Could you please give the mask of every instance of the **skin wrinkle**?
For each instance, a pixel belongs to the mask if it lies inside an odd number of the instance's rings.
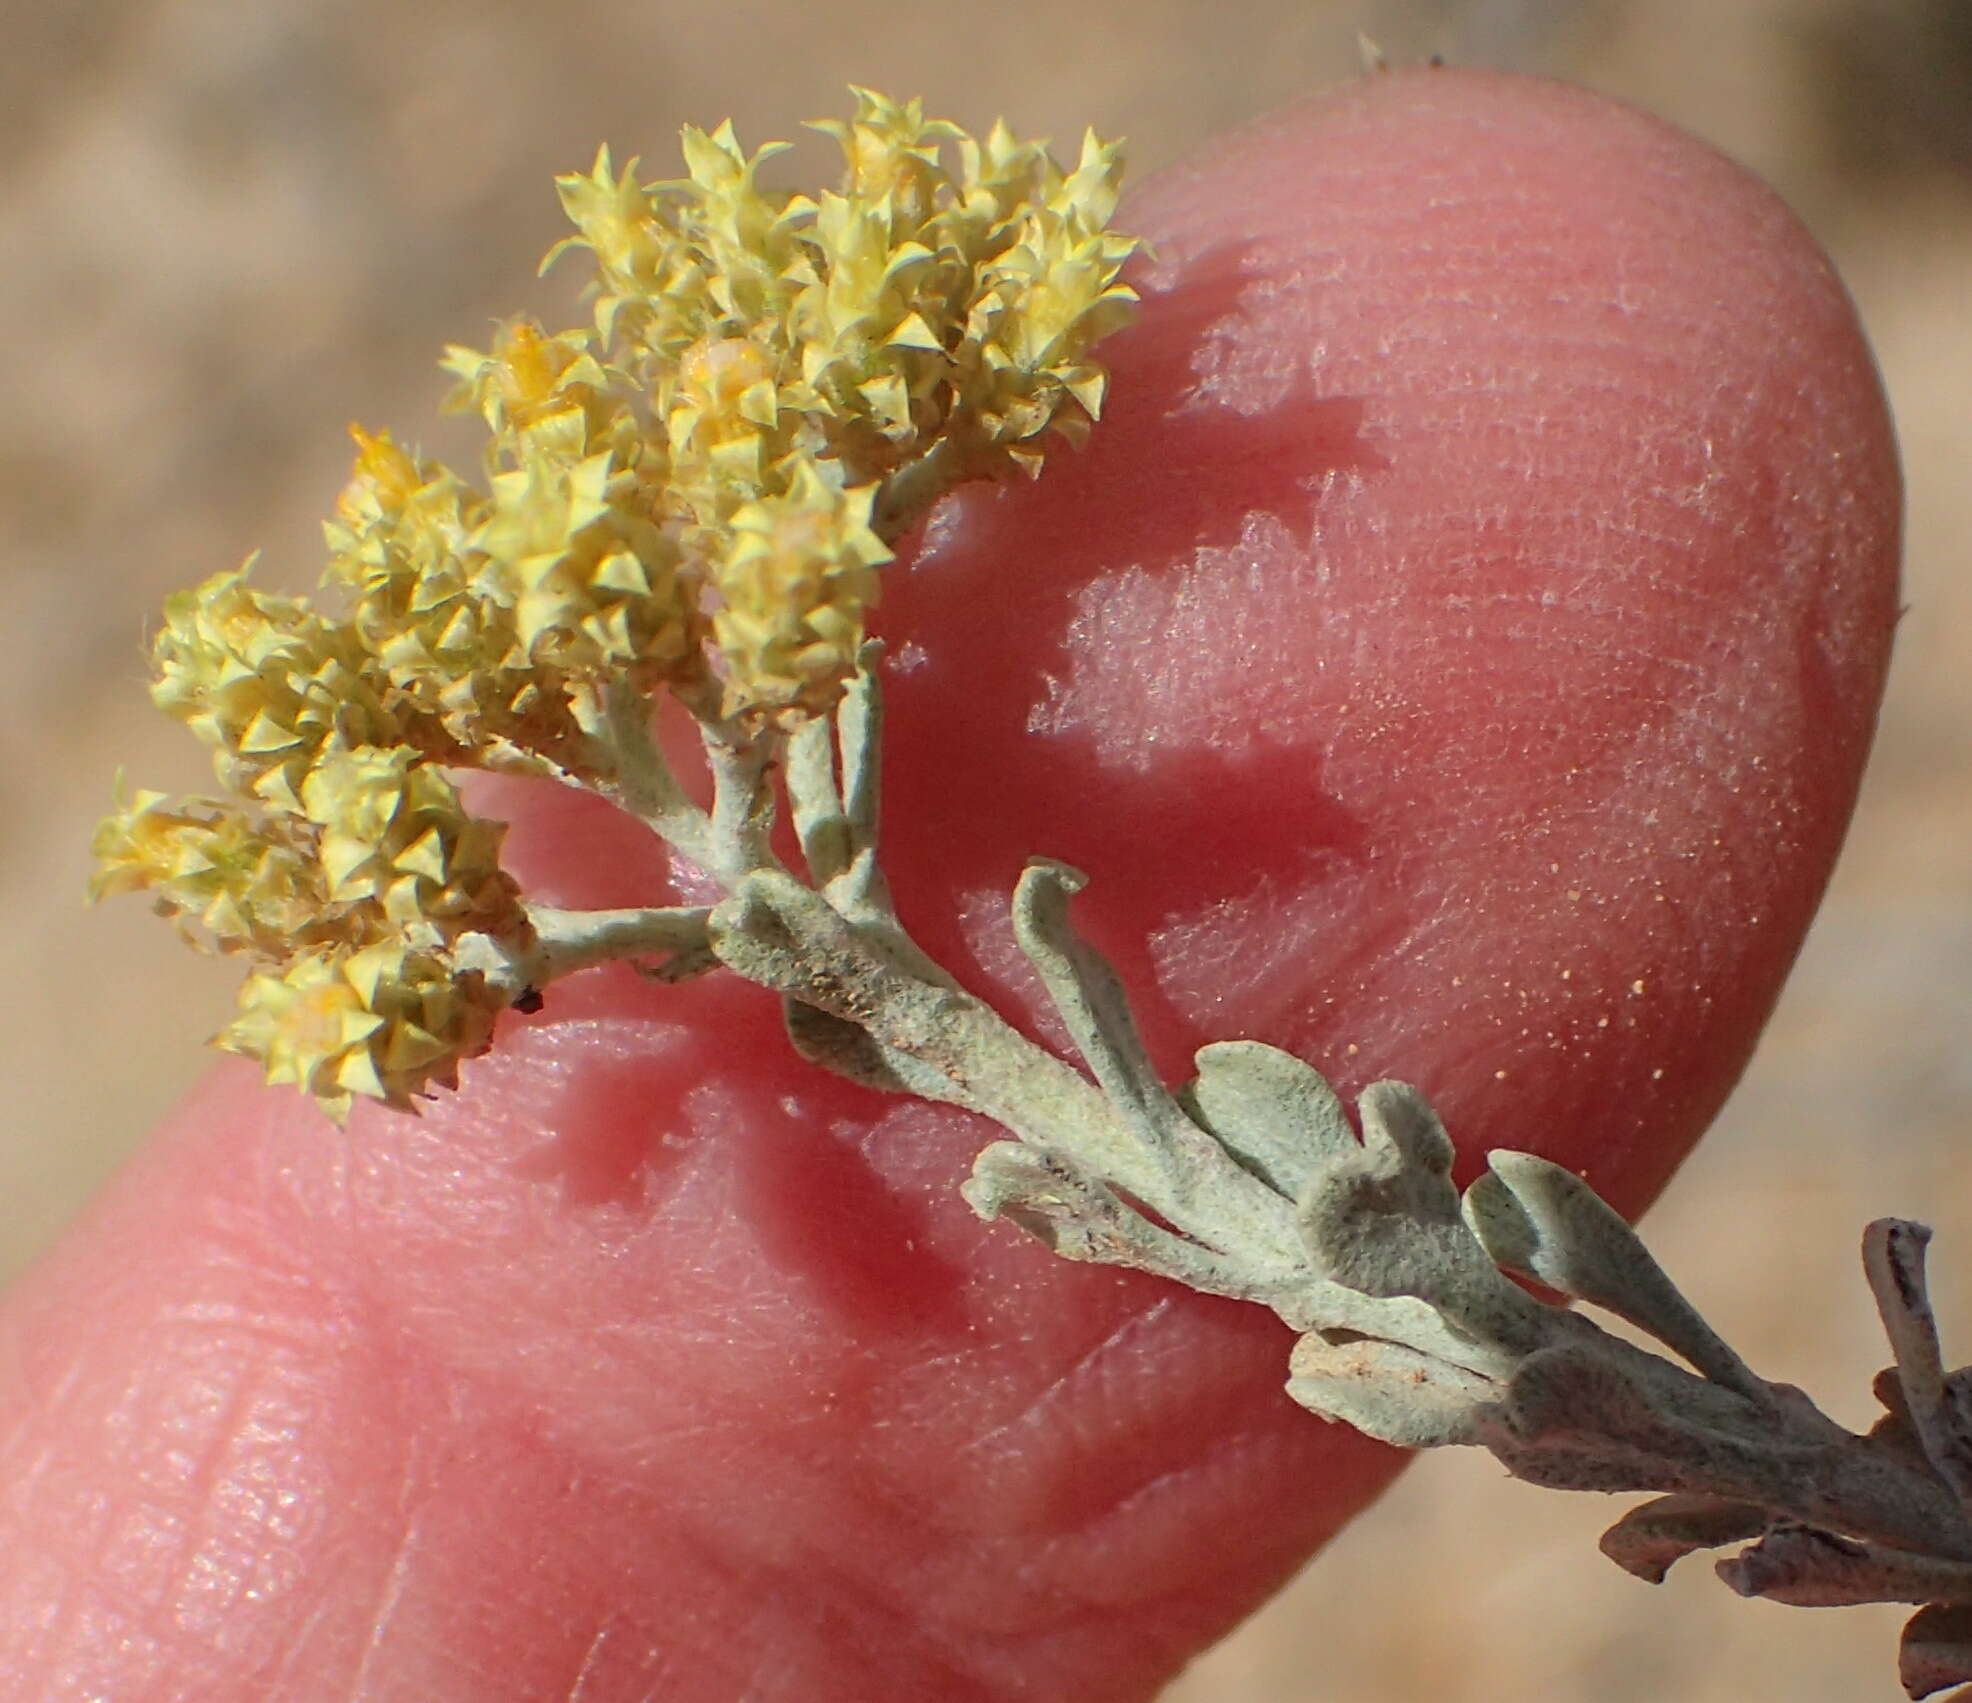
[[[1286,1010],[1307,997],[1305,963],[1316,960],[1325,967],[1321,992],[1347,980],[1392,950],[1398,927],[1388,919],[1371,922],[1359,883],[1345,895],[1332,880],[1318,877],[1305,885],[1258,887],[1248,894],[1228,897],[1203,916],[1168,925],[1153,937],[1153,955],[1162,968],[1166,995],[1200,1029],[1260,1037],[1280,1023]],[[1282,917],[1270,939],[1260,931],[1255,918]],[[1209,993],[1187,985],[1203,971]],[[1245,944],[1257,935],[1268,941],[1260,953]]]
[[[167,1644],[99,1605],[85,1601],[77,1605],[68,1643],[55,1645],[41,1673],[54,1694],[86,1697],[106,1694],[110,1684],[134,1682],[142,1686],[166,1678]]]
[[[314,1520],[304,1519],[301,1530],[292,1529],[288,1518],[298,1510],[319,1510],[325,1486],[292,1485],[270,1498],[264,1487],[264,1466],[271,1457],[277,1475],[293,1447],[282,1448],[284,1426],[261,1426],[268,1390],[280,1380],[279,1360],[248,1361],[259,1370],[239,1383],[227,1407],[215,1416],[213,1443],[199,1474],[183,1486],[188,1501],[206,1516],[189,1529],[181,1569],[161,1598],[177,1631],[197,1641],[226,1645],[226,1621],[243,1597],[263,1594],[279,1597],[300,1583],[290,1557],[295,1545],[308,1542]]]
[[[1500,610],[1533,609],[1536,635],[1544,646],[1564,651],[1592,650],[1606,662],[1632,655],[1640,663],[1662,668],[1649,653],[1607,649],[1585,633],[1577,633],[1549,622],[1544,604],[1530,605],[1526,592],[1502,591],[1488,601]],[[1173,618],[1146,621],[1144,617],[1124,614],[1113,621],[1102,615],[1084,614],[1076,625],[1085,637],[1071,639],[1071,645],[1080,646],[1081,667],[1086,669],[1090,657],[1102,655],[1106,630],[1113,626],[1119,633],[1149,624],[1159,631],[1172,630]],[[1170,598],[1170,607],[1210,609],[1211,598],[1179,589]],[[1072,701],[1059,686],[1055,694],[1054,726],[1071,725]],[[1751,612],[1726,607],[1735,623],[1757,627],[1759,618]],[[1698,662],[1680,664],[1681,671],[1696,675],[1701,672]],[[1690,625],[1699,631],[1710,624],[1694,613]],[[1108,583],[1122,596],[1131,582],[1113,581]],[[1481,636],[1475,627],[1464,636],[1474,642]],[[1161,740],[1171,738],[1175,728],[1158,733]],[[1509,625],[1504,631],[1512,636],[1517,630]],[[1195,573],[1184,577],[1184,584],[1197,577]],[[1715,641],[1715,649],[1726,642]]]
[[[199,1488],[206,1515],[171,1598],[175,1625],[225,1644],[226,1618],[245,1598],[282,1596],[296,1582],[292,1548],[312,1535],[294,1516],[320,1510],[323,1495],[318,1485],[268,1492],[266,1467],[271,1457],[277,1473],[287,1452],[278,1447],[282,1425],[265,1423],[265,1376],[244,1386],[232,1412],[222,1417],[221,1428],[229,1442],[212,1469],[211,1482]]]
[[[386,1639],[399,1611],[410,1576],[411,1559],[417,1543],[418,1527],[416,1514],[408,1512],[392,1544],[391,1558],[379,1586],[375,1608],[365,1617],[369,1625],[369,1632],[359,1656],[349,1687],[349,1703],[364,1703],[373,1671],[380,1660]]]
[[[787,1574],[803,1580],[803,1588],[812,1591],[832,1588],[827,1582],[832,1571],[825,1562],[819,1568],[798,1550],[779,1555],[764,1566],[760,1556],[750,1554],[739,1565],[741,1572]],[[993,1548],[973,1554],[966,1568],[976,1568],[988,1576],[1025,1571],[1025,1564],[1016,1559],[1023,1550],[1018,1547],[1002,1557],[995,1552],[1005,1547],[997,1544]],[[885,1611],[922,1625],[926,1609],[944,1599],[947,1593],[934,1584],[924,1588],[907,1588],[904,1594],[905,1607]],[[927,1532],[928,1555],[944,1563],[950,1552],[949,1540],[941,1533]],[[1003,1623],[1006,1635],[1019,1631],[1023,1639],[1036,1611],[1032,1608],[1015,1622]],[[1058,1584],[1038,1606],[1044,1617]],[[866,1624],[869,1618],[867,1606],[853,1611]],[[960,1621],[953,1635],[962,1636],[966,1622]],[[911,1518],[907,1507],[901,1511],[905,1519]],[[1032,1538],[1014,1540],[1022,1546]],[[864,1489],[857,1494],[866,1497],[870,1494]],[[851,1545],[850,1554],[859,1552]],[[1010,1650],[1008,1660],[1016,1659]]]
[[[953,1703],[1002,1695],[953,1642],[963,1642],[964,1626],[941,1635],[908,1590],[895,1595],[800,1547],[776,1555],[760,1550],[759,1534],[708,1530],[704,1522],[687,1518],[674,1533],[690,1563],[685,1575],[704,1586],[716,1578],[750,1581],[746,1589],[711,1595],[710,1601],[752,1604],[752,1613],[723,1630],[707,1625],[693,1653],[700,1664],[713,1652],[744,1667],[745,1684],[717,1693],[793,1703],[808,1696],[804,1674],[813,1671],[813,1650],[836,1627],[843,1649],[871,1648],[892,1656],[908,1650],[928,1683],[963,1688],[925,1692]],[[702,1665],[688,1670],[694,1684],[704,1681]]]
[[[107,1522],[96,1543],[77,1570],[80,1575],[111,1584],[133,1603],[153,1604],[168,1601],[174,1592],[172,1582],[183,1572],[188,1541],[186,1518],[140,1496],[134,1499],[121,1518]]]
[[[318,1646],[318,1634],[326,1627],[332,1636],[340,1605],[321,1597],[307,1605],[283,1651],[279,1651],[266,1671],[264,1703],[312,1703],[312,1694],[320,1689],[325,1675],[334,1672],[341,1664],[325,1660]]]
[[[214,1628],[214,1623],[190,1612],[200,1594],[236,1598],[258,1546],[240,1537],[232,1522],[208,1517],[193,1523],[161,1509],[153,1530],[177,1529],[175,1564],[166,1565],[150,1588],[129,1597],[128,1609],[109,1607],[104,1586],[115,1584],[128,1591],[131,1582],[105,1570],[101,1545],[109,1536],[58,1517],[52,1524],[66,1533],[70,1572],[78,1591],[97,1601],[99,1612],[114,1613],[120,1623],[134,1628],[153,1623],[148,1635],[160,1650],[170,1645],[198,1647]],[[226,1508],[224,1462],[215,1459],[229,1432],[239,1430],[252,1401],[254,1379],[241,1378],[212,1415],[209,1447],[170,1487],[198,1513]],[[245,1514],[249,1525],[264,1499],[250,1495],[232,1514]],[[64,1661],[59,1649],[50,1659],[51,1666]]]
[[[309,1546],[308,1524],[293,1527],[296,1511],[327,1504],[297,1481],[292,1467],[315,1456],[304,1438],[309,1417],[333,1403],[318,1390],[322,1372],[335,1368],[352,1333],[346,1306],[324,1305],[321,1283],[302,1276],[303,1256],[251,1231],[253,1216],[222,1197],[202,1203],[197,1230],[183,1242],[200,1247],[175,1281],[191,1284],[190,1297],[165,1303],[145,1332],[146,1362],[121,1376],[122,1394],[88,1390],[92,1353],[86,1349],[68,1362],[70,1395],[102,1410],[95,1433],[86,1428],[71,1444],[87,1454],[97,1434],[142,1482],[209,1516],[195,1524],[178,1519],[183,1555],[173,1579],[155,1581],[145,1597],[176,1622],[167,1646],[179,1650],[191,1671],[206,1668],[196,1650],[232,1648],[232,1615],[213,1622],[215,1607],[286,1587],[277,1576],[254,1576],[255,1557],[282,1557]],[[241,1186],[259,1202],[269,1200],[262,1172],[239,1173]],[[229,1370],[221,1383],[208,1375],[189,1379],[174,1368],[186,1363]],[[131,1293],[112,1298],[111,1307],[126,1307],[144,1286],[140,1267],[131,1267]],[[156,1390],[174,1390],[175,1423],[159,1412]],[[78,1558],[78,1575],[105,1582],[100,1562]],[[250,1633],[264,1622],[250,1618],[237,1623]],[[186,1390],[206,1392],[188,1405]],[[194,1619],[186,1611],[205,1598]]]
[[[414,1471],[406,1514],[386,1578],[378,1587],[379,1625],[363,1663],[364,1683],[375,1678],[378,1698],[431,1694],[460,1676],[479,1681],[464,1696],[505,1698],[546,1694],[557,1671],[566,1672],[560,1654],[575,1605],[565,1582],[530,1565],[545,1527],[531,1528],[501,1508],[475,1509],[462,1494],[491,1461],[463,1456],[432,1459]],[[538,1493],[551,1475],[526,1439],[498,1421],[488,1452],[526,1463],[529,1491]],[[499,1648],[499,1632],[517,1616],[533,1616],[555,1632],[518,1661],[489,1654]],[[510,1555],[516,1565],[506,1568],[462,1565],[456,1537],[470,1531],[474,1561]],[[541,1516],[538,1494],[522,1495],[518,1504]]]
[[[961,1458],[972,1459],[995,1457],[1004,1465],[1015,1465],[1019,1460],[1018,1434],[1046,1426],[1050,1411],[1073,1405],[1092,1381],[1100,1388],[1111,1376],[1111,1362],[1119,1352],[1128,1357],[1137,1352],[1132,1344],[1169,1311],[1170,1298],[1160,1296],[1141,1310],[1123,1314],[1097,1341],[1026,1397],[1016,1411],[982,1431],[965,1445]]]
[[[1049,1584],[1070,1606],[1062,1608],[1054,1621],[1042,1623],[1038,1630],[1061,1632],[1115,1605],[1115,1593],[1099,1570],[1081,1564],[1089,1553],[1101,1553],[1105,1528],[1186,1525],[1186,1505],[1210,1504],[1215,1498],[1203,1485],[1225,1480],[1229,1493],[1261,1476],[1248,1470],[1252,1456],[1275,1454],[1277,1443],[1248,1428],[1217,1433],[1190,1458],[1149,1479],[1083,1527],[1043,1545],[1042,1555],[1073,1547],[1066,1566],[1049,1568]],[[1179,1529],[1167,1541],[1183,1543],[1186,1534]],[[1131,1541],[1142,1541],[1133,1529]]]

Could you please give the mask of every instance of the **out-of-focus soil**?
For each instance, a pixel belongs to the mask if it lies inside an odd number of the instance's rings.
[[[1843,868],[1776,1022],[1739,1095],[1647,1226],[1666,1263],[1759,1368],[1823,1393],[1839,1418],[1862,1421],[1868,1375],[1885,1359],[1854,1259],[1860,1224],[1881,1212],[1917,1212],[1939,1227],[1946,1325],[1972,1353],[1972,1046],[1972,476],[1972,11],[1957,0],[1249,0],[1230,8],[1166,0],[812,5],[805,0],[561,0],[561,4],[292,0],[33,1],[11,8],[0,80],[0,313],[10,403],[0,417],[0,891],[7,1019],[0,1027],[0,1274],[26,1263],[204,1064],[200,1043],[228,1009],[233,971],[192,957],[130,907],[82,908],[88,834],[119,764],[145,785],[200,788],[203,758],[145,702],[144,634],[161,595],[264,546],[276,584],[312,581],[319,519],[343,476],[349,418],[421,432],[440,384],[430,361],[446,340],[479,341],[494,313],[546,298],[528,280],[558,228],[549,175],[585,163],[600,139],[663,159],[681,122],[731,116],[748,139],[779,133],[791,115],[837,111],[846,81],[922,95],[951,116],[1072,138],[1084,123],[1130,136],[1138,169],[1357,69],[1359,26],[1401,62],[1440,49],[1456,60],[1565,75],[1639,103],[1709,139],[1776,182],[1835,253],[1873,334],[1901,429],[1910,483],[1909,605],[1879,751]],[[1655,1592],[1601,1562],[1593,1538],[1617,1505],[1512,1486],[1483,1456],[1426,1459],[1279,1601],[1175,1684],[1166,1703],[1354,1703],[1891,1698],[1895,1611],[1810,1614],[1739,1602],[1693,1565]],[[452,453],[471,441],[455,426],[424,441]]]

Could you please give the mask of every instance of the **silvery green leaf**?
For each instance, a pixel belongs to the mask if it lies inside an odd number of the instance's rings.
[[[1202,1292],[1271,1305],[1276,1298],[1274,1282],[1246,1265],[1151,1222],[1112,1189],[1064,1156],[1022,1143],[999,1142],[983,1149],[961,1194],[983,1219],[1005,1218],[1019,1225],[1059,1256],[1080,1261],[1132,1267],[1172,1279]]]
[[[1330,1342],[1359,1336],[1401,1345],[1483,1377],[1505,1381],[1518,1363],[1518,1356],[1489,1341],[1475,1339],[1458,1330],[1434,1305],[1411,1295],[1372,1296],[1333,1282],[1307,1286],[1305,1312],[1296,1307],[1277,1308],[1289,1325],[1314,1332]]]
[[[1287,1392],[1297,1403],[1322,1416],[1344,1422],[1373,1437],[1400,1447],[1419,1448],[1466,1444],[1476,1441],[1476,1415],[1500,1397],[1497,1383],[1400,1344],[1362,1339],[1331,1345],[1312,1335],[1299,1339],[1291,1359]]]
[[[1302,1233],[1322,1276],[1371,1296],[1413,1296],[1430,1303],[1461,1336],[1515,1356],[1530,1352],[1551,1338],[1550,1311],[1501,1275],[1461,1216],[1458,1194],[1450,1181],[1453,1148],[1434,1112],[1414,1088],[1386,1081],[1367,1088],[1359,1100],[1363,1134],[1361,1145],[1316,1167],[1298,1205]]]
[[[949,1077],[907,1053],[890,1046],[859,1025],[792,998],[783,999],[783,1018],[791,1043],[802,1057],[862,1085],[885,1091],[903,1093],[974,1108]]]
[[[827,718],[814,718],[802,724],[787,739],[783,764],[783,780],[799,844],[813,885],[819,889],[842,874],[854,852],[851,829],[837,785],[832,722]]]
[[[1354,1150],[1357,1144],[1341,1100],[1317,1070],[1280,1049],[1253,1040],[1207,1044],[1193,1056],[1198,1075],[1177,1096],[1189,1115],[1275,1190],[1291,1200],[1298,1199],[1314,1168],[1325,1160]]]
[[[1063,864],[1034,859],[1024,870],[1016,888],[1011,919],[1018,944],[1040,974],[1051,999],[1131,1142],[1106,1154],[1098,1168],[1133,1197],[1195,1239],[1226,1249],[1239,1248],[1250,1260],[1283,1272],[1301,1265],[1292,1208],[1188,1116],[1161,1081],[1141,1041],[1125,991],[1112,964],[1075,934],[1068,916],[1069,899],[1086,884],[1086,876]]]
[[[1526,1357],[1514,1374],[1486,1444],[1518,1476],[1554,1488],[1693,1492],[1732,1499],[1737,1491],[1761,1495],[1795,1463],[1777,1461],[1755,1422],[1735,1433],[1726,1423],[1737,1414],[1756,1422],[1759,1411],[1728,1393],[1700,1384],[1641,1351],[1610,1339],[1549,1348]]]
[[[1189,1125],[1150,1066],[1119,976],[1106,959],[1076,935],[1068,918],[1068,900],[1088,883],[1086,875],[1066,865],[1037,859],[1026,866],[1016,889],[1012,921],[1022,952],[1033,962],[1075,1043],[1107,1096],[1145,1132],[1151,1146],[1160,1152],[1177,1125]]]
[[[1574,1173],[1532,1154],[1498,1150],[1489,1155],[1490,1171],[1467,1189],[1464,1217],[1492,1259],[1628,1320],[1683,1356],[1702,1375],[1753,1400],[1766,1402],[1767,1387],[1703,1320],[1666,1275],[1628,1224]]]

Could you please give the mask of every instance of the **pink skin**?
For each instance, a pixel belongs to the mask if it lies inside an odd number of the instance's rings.
[[[885,596],[893,653],[888,852],[904,912],[936,954],[1054,1038],[1004,932],[1005,894],[1026,854],[1062,856],[1095,875],[1077,916],[1131,978],[1154,1050],[1173,1077],[1206,1039],[1256,1035],[1312,1059],[1350,1089],[1392,1073],[1427,1089],[1467,1154],[1520,1145],[1576,1165],[1625,1210],[1652,1198],[1739,1073],[1818,897],[1855,794],[1894,621],[1898,480],[1881,395],[1846,300],[1814,246],[1766,190],[1691,141],[1579,91],[1432,71],[1371,79],[1269,121],[1143,187],[1126,220],[1156,244],[1142,325],[1115,342],[1112,407],[1093,445],[1029,487],[971,495]],[[1253,1606],[1393,1475],[1400,1457],[1295,1409],[1281,1393],[1288,1334],[1267,1316],[1135,1276],[1057,1263],[1010,1228],[976,1223],[954,1193],[986,1125],[826,1079],[789,1055],[770,1000],[726,977],[664,991],[617,968],[568,982],[419,1120],[362,1112],[344,1135],[240,1066],[218,1069],[4,1313],[0,1694],[10,1697],[435,1703],[1138,1699]],[[664,863],[601,811],[506,788],[512,867],[538,896],[573,903],[647,903],[669,891]]]

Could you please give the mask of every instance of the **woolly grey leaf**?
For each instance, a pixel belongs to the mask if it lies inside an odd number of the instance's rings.
[[[1886,1217],[1867,1225],[1862,1246],[1865,1271],[1895,1357],[1905,1412],[1930,1464],[1965,1504],[1972,1505],[1972,1411],[1968,1411],[1964,1379],[1946,1377],[1925,1275],[1925,1250],[1932,1232],[1924,1225]]]
[[[1498,1384],[1397,1343],[1367,1340],[1330,1344],[1313,1335],[1299,1339],[1291,1360],[1287,1392],[1297,1403],[1324,1417],[1343,1421],[1371,1436],[1400,1447],[1419,1448],[1466,1444],[1476,1440],[1476,1414],[1499,1398]]]
[[[1501,1275],[1461,1217],[1458,1195],[1449,1179],[1452,1146],[1436,1116],[1415,1090],[1399,1082],[1373,1084],[1360,1099],[1363,1143],[1315,1168],[1298,1209],[1302,1234],[1322,1274],[1337,1283],[1371,1296],[1414,1296],[1431,1304],[1459,1336],[1516,1359],[1551,1339],[1553,1313]]]
[[[1326,1283],[1311,1290],[1309,1312],[1315,1315],[1311,1323],[1294,1315],[1295,1309],[1278,1309],[1291,1325],[1311,1331],[1329,1344],[1361,1337],[1398,1344],[1486,1378],[1504,1382],[1518,1364],[1519,1356],[1490,1341],[1474,1339],[1458,1329],[1431,1303],[1410,1295],[1372,1296],[1340,1284]]]
[[[1271,1283],[1242,1264],[1151,1222],[1111,1188],[1061,1156],[1019,1143],[993,1143],[980,1154],[961,1193],[983,1218],[1004,1217],[1019,1225],[1063,1258],[1133,1267],[1178,1281],[1202,1292],[1269,1304],[1275,1299]]]
[[[1574,1173],[1532,1154],[1497,1149],[1488,1156],[1491,1169],[1466,1191],[1464,1218],[1494,1260],[1622,1317],[1679,1353],[1706,1378],[1764,1405],[1769,1389],[1707,1324],[1666,1275],[1629,1225]]]
[[[1628,1572],[1650,1583],[1661,1583],[1672,1565],[1692,1552],[1756,1538],[1770,1523],[1771,1515],[1759,1506],[1698,1494],[1662,1496],[1633,1509],[1604,1532],[1599,1545],[1604,1555]]]
[[[1719,1576],[1735,1593],[1800,1606],[1824,1607],[1883,1602],[1972,1604],[1972,1565],[1858,1540],[1814,1527],[1790,1522],[1776,1526],[1754,1545],[1715,1566]]]
[[[1552,1348],[1530,1355],[1515,1372],[1495,1426],[1484,1441],[1516,1475],[1555,1488],[1672,1491],[1731,1496],[1737,1488],[1763,1484],[1776,1468],[1756,1442],[1730,1435],[1717,1424],[1718,1413],[1701,1415],[1679,1402],[1677,1391],[1657,1400],[1650,1386],[1657,1366],[1677,1377],[1674,1367],[1610,1339]],[[1719,1401],[1737,1403],[1738,1398],[1720,1393]],[[1692,1383],[1692,1394],[1706,1387]]]
[[[1291,1054],[1257,1041],[1209,1043],[1193,1056],[1198,1075],[1177,1096],[1184,1110],[1261,1178],[1290,1201],[1298,1198],[1316,1164],[1353,1150],[1358,1146],[1341,1100],[1320,1073]]]
[[[1219,1247],[1242,1249],[1251,1259],[1282,1271],[1298,1266],[1300,1253],[1290,1203],[1280,1198],[1184,1112],[1158,1077],[1139,1036],[1121,981],[1107,960],[1076,935],[1068,918],[1068,899],[1086,884],[1086,877],[1066,865],[1035,859],[1025,868],[1015,891],[1012,921],[1021,950],[1036,967],[1067,1028],[1121,1122],[1136,1137],[1129,1171],[1110,1170],[1110,1178],[1171,1223]]]
[[[1925,1697],[1947,1686],[1972,1681],[1972,1609],[1962,1605],[1930,1605],[1919,1610],[1904,1626],[1899,1653],[1899,1679],[1912,1699]]]
[[[865,1028],[793,998],[783,999],[783,1018],[791,1042],[801,1057],[865,1086],[971,1107],[947,1076],[911,1055],[887,1045]]]
[[[782,774],[791,816],[812,884],[819,890],[846,869],[854,850],[850,821],[845,814],[837,783],[832,721],[818,716],[803,723],[789,736],[784,747]]]
[[[1457,1198],[1447,1181],[1457,1153],[1434,1109],[1417,1089],[1405,1083],[1387,1080],[1370,1084],[1357,1099],[1362,1125],[1362,1146],[1378,1161],[1379,1175],[1394,1176],[1405,1172],[1422,1182],[1424,1178],[1443,1179],[1443,1193],[1452,1201],[1448,1215],[1456,1215]]]

